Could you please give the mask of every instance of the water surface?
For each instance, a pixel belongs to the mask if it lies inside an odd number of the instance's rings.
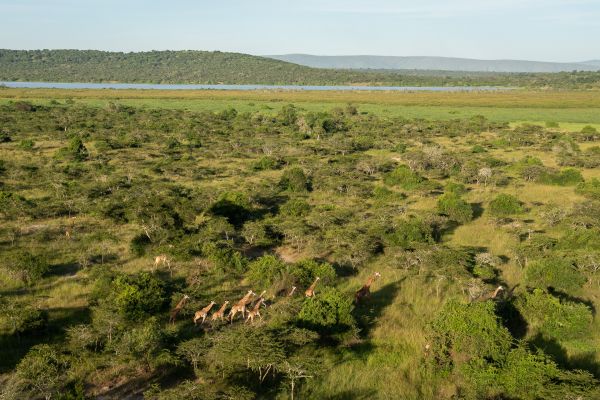
[[[110,83],[46,82],[0,82],[0,86],[4,86],[12,88],[45,88],[68,89],[133,89],[156,90],[240,90],[244,91],[265,90],[306,91],[430,91],[441,92],[464,91],[488,91],[503,90],[507,88],[484,86],[456,86],[438,87],[434,86],[426,87],[400,86],[315,86],[309,85],[305,86],[287,85],[228,85],[220,84],[216,85],[202,84],[145,84],[123,83]]]

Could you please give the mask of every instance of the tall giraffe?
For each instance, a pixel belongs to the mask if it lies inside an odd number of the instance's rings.
[[[187,301],[190,297],[188,295],[184,295],[182,299],[178,302],[174,309],[171,311],[169,323],[174,323],[176,318],[179,313],[183,308],[187,302]]]
[[[497,287],[493,292],[482,295],[480,299],[482,300],[495,299],[496,299],[500,292],[505,290],[505,288],[501,285]]]
[[[203,324],[204,323],[209,311],[216,303],[212,300],[211,303],[202,309],[196,312],[193,319],[194,324],[197,324],[198,319],[202,319],[201,324]]]
[[[264,297],[260,297],[259,299],[254,306],[252,310],[249,311],[245,322],[246,323],[250,322],[253,323],[255,316],[258,316],[262,321],[262,317],[260,314],[260,307],[264,301]]]
[[[316,277],[316,279],[315,280],[305,292],[305,296],[308,297],[314,297],[315,293],[315,288],[320,279],[320,277]]]
[[[256,294],[251,290],[249,290],[246,295],[233,306],[230,311],[228,315],[231,323],[238,312],[242,312],[242,317],[245,317],[246,306],[250,303],[252,299]]]
[[[226,308],[229,303],[229,301],[225,301],[221,307],[217,311],[212,314],[211,319],[213,321],[217,321],[215,320],[220,319],[222,322],[224,319],[224,312]]]
[[[376,272],[370,276],[367,281],[355,294],[355,303],[357,304],[364,298],[369,298],[370,296],[370,286],[372,285],[376,278],[380,277],[382,275],[378,272]]]

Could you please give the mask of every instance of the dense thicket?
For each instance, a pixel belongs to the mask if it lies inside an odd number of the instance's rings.
[[[159,51],[132,53],[109,52],[86,50],[0,50],[0,81],[105,82],[152,83],[239,84],[318,85],[343,85],[360,84],[402,86],[496,86],[552,88],[578,88],[587,89],[600,87],[600,72],[526,73],[473,73],[405,70],[399,71],[370,71],[318,69],[266,58],[236,53],[196,51]]]

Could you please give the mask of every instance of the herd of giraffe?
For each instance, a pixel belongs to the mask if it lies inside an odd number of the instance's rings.
[[[226,300],[219,309],[210,316],[211,321],[225,321],[226,318],[231,324],[238,313],[241,313],[243,320],[247,323],[253,323],[256,317],[262,320],[259,308],[265,304],[265,297],[266,291],[264,291],[254,300],[257,295],[250,289],[242,298],[231,307],[227,317],[225,315],[225,311],[230,302]],[[367,281],[355,294],[355,303],[359,303],[362,300],[370,296],[370,287],[377,277],[381,276],[379,272],[376,272],[369,277]],[[208,316],[210,311],[217,302],[211,301],[207,306],[195,312],[193,319],[194,324],[204,324]],[[170,323],[175,323],[176,317],[185,306],[190,297],[185,294],[183,297],[172,310],[170,314]],[[305,290],[305,298],[311,298],[315,297],[315,289],[321,277],[316,277],[312,284]],[[155,258],[155,266],[162,263],[164,264],[168,262],[166,256],[162,255]],[[297,288],[293,285],[285,297],[293,297]],[[245,309],[251,305],[253,307],[249,310]]]

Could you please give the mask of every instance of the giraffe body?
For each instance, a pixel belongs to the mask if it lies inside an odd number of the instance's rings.
[[[256,303],[253,308],[253,309],[249,311],[246,319],[245,323],[251,322],[252,324],[254,321],[254,319],[257,315],[262,321],[262,317],[260,314],[260,307],[264,301],[264,297],[261,297]]]
[[[314,297],[315,293],[315,290],[316,286],[320,279],[320,277],[316,277],[315,281],[311,284],[311,285],[305,292],[305,296],[308,297]]]
[[[381,276],[379,272],[375,272],[374,274],[370,276],[366,283],[355,293],[355,303],[358,304],[362,299],[371,297],[370,296],[370,287],[376,278],[380,277]]]
[[[224,312],[226,308],[229,303],[229,301],[225,301],[219,310],[218,310],[212,314],[211,319],[213,321],[215,321],[219,319],[222,321],[224,320]]]
[[[180,300],[176,306],[171,312],[170,317],[170,321],[168,322],[174,323],[177,316],[181,310],[185,305],[189,297],[188,295],[184,295],[184,297]]]
[[[210,301],[212,302],[207,306],[200,310],[196,312],[193,319],[195,325],[199,321],[197,320],[202,319],[203,320],[199,323],[202,324],[204,323],[209,311],[216,303],[214,301]]]

